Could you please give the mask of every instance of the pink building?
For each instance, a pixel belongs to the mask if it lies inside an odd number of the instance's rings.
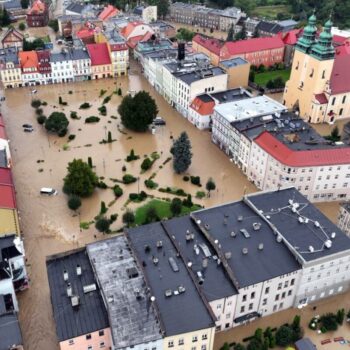
[[[46,260],[48,277],[51,294],[51,300],[56,327],[57,337],[61,350],[83,350],[112,349],[112,340],[107,311],[92,268],[85,247],[75,251],[51,256]]]

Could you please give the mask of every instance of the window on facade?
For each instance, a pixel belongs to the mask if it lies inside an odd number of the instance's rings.
[[[288,296],[291,296],[292,294],[292,290],[289,290],[288,292]]]
[[[100,348],[104,348],[105,347],[105,343],[104,342],[100,342],[99,346]]]
[[[251,299],[254,299],[255,297],[255,292],[252,292],[251,295]]]
[[[263,299],[262,305],[266,305],[267,303],[267,298]]]
[[[207,340],[207,334],[203,334],[202,336],[202,340]]]
[[[346,100],[346,96],[344,96],[343,95],[342,104],[344,104]]]
[[[278,289],[279,291],[282,287],[282,283],[279,283],[278,285]]]
[[[178,342],[178,345],[184,345],[184,339],[182,338],[180,338]]]
[[[343,108],[341,108],[339,112],[339,116],[341,116],[343,113]]]
[[[253,303],[250,303],[249,306],[249,310],[252,310],[253,308]]]
[[[87,350],[93,350],[93,348],[90,344],[87,348]]]
[[[279,295],[278,293],[275,297],[275,301],[278,301],[279,299]]]
[[[244,303],[247,299],[247,295],[243,295],[242,300]]]
[[[69,345],[74,345],[74,340],[72,339],[70,340],[69,341]]]
[[[99,332],[99,336],[104,336],[104,330],[100,330]]]
[[[265,289],[265,294],[268,294],[270,289],[271,288],[267,287]]]
[[[245,311],[245,307],[243,306],[242,305],[240,312],[243,313]]]
[[[334,97],[333,96],[332,103],[332,107],[335,103],[336,98]]]
[[[206,350],[206,344],[204,344],[201,346],[201,350]]]
[[[295,282],[295,279],[292,279],[290,285],[293,286]]]
[[[168,341],[168,346],[169,348],[174,347],[174,342],[172,341]]]
[[[198,341],[198,337],[197,336],[193,336],[192,338],[192,342],[197,342]]]
[[[87,334],[86,336],[86,340],[92,339],[91,338],[91,334]]]
[[[322,75],[322,79],[325,79],[325,70],[323,70]]]

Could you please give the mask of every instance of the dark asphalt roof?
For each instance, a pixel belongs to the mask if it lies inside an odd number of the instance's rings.
[[[23,345],[22,340],[21,331],[19,325],[18,319],[15,313],[9,313],[0,315],[0,350],[7,350],[11,349],[13,345]]]
[[[230,255],[226,260],[236,279],[240,288],[248,286],[271,279],[275,277],[290,273],[300,269],[300,266],[296,260],[285,245],[276,241],[276,237],[270,227],[250,208],[242,201],[232,203],[208,209],[201,210],[193,213],[193,217],[200,221],[199,225],[206,230],[215,242],[219,250]],[[247,249],[247,254],[243,253],[243,249]],[[260,226],[256,231],[253,226]],[[261,244],[262,250],[258,249]]]
[[[192,262],[192,269],[197,277],[197,271],[201,272],[204,280],[200,287],[208,301],[212,301],[237,294],[237,291],[232,283],[229,279],[223,266],[217,264],[217,260],[212,259],[216,254],[214,250],[197,227],[193,220],[188,216],[185,216],[164,222],[164,224],[171,234],[175,236],[175,239],[185,259]],[[190,232],[194,234],[194,239],[190,241],[186,241],[186,232]],[[203,267],[203,263],[205,265],[207,262],[207,267]]]
[[[206,94],[202,94],[197,96],[195,96],[203,102],[205,103],[212,102],[214,101],[212,97],[210,95]]]
[[[22,9],[21,3],[20,0],[11,0],[13,1],[4,2],[3,5],[6,10]]]
[[[304,338],[302,339],[301,339],[296,342],[295,341],[295,346],[296,346],[298,350],[317,350],[316,346],[315,346],[309,338]]]
[[[143,267],[147,283],[155,300],[156,305],[161,319],[161,327],[164,329],[166,336],[170,336],[183,333],[191,332],[195,330],[210,328],[214,326],[213,318],[209,310],[209,305],[205,305],[197,289],[183,260],[177,254],[176,248],[163,227],[161,223],[155,223],[128,230],[127,235],[131,245],[136,252],[139,263]],[[178,270],[176,273],[170,265],[169,259],[173,261]],[[157,241],[162,241],[162,248],[156,248]],[[172,296],[164,296],[167,290],[171,291]],[[185,292],[178,292],[180,286],[185,288]],[[158,259],[157,266],[153,261],[153,257]],[[144,246],[149,246],[150,250],[148,253]],[[178,295],[174,295],[175,290]]]
[[[223,103],[230,102],[251,98],[251,96],[246,90],[239,88],[233,88],[235,89],[231,89],[220,92],[210,94],[212,95],[210,96],[219,101],[219,103]]]
[[[54,317],[56,325],[56,329],[58,340],[61,341],[73,338],[109,327],[108,316],[104,305],[103,300],[96,282],[92,268],[85,249],[85,248],[77,251],[49,257],[46,263]],[[72,307],[71,299],[67,295],[67,282],[71,284],[73,291],[73,295],[78,295],[80,298],[80,303],[78,307]],[[83,286],[91,285],[95,283],[97,289],[88,293],[84,293]],[[81,276],[77,276],[76,269],[77,265],[80,265],[82,272]],[[69,277],[68,281],[64,281],[63,274],[65,269],[68,273]]]
[[[85,59],[89,59],[90,57],[86,49],[72,49],[71,52],[72,60],[78,60]]]
[[[0,237],[0,261],[2,261],[5,259],[10,259],[17,256],[21,255],[21,254],[17,249],[14,244],[15,235],[8,235],[10,236],[6,236]]]
[[[285,112],[278,115],[272,114],[265,116],[261,116],[254,118],[247,118],[243,120],[231,122],[231,125],[245,135],[250,139],[254,139],[264,131],[268,131],[281,142],[285,144],[289,148],[293,150],[331,149],[338,148],[347,147],[347,145],[335,145],[330,141],[326,140],[311,126],[309,124],[293,113],[289,112]]]
[[[7,168],[7,160],[6,151],[7,150],[4,149],[0,150],[0,167],[5,168]]]
[[[78,3],[71,3],[71,4],[67,6],[66,10],[71,12],[75,12],[76,13],[81,14],[85,7],[85,5]]]
[[[274,225],[283,237],[295,250],[296,254],[300,256],[306,261],[310,261],[344,251],[350,250],[350,239],[334,224],[294,188],[290,188],[268,193],[260,193],[248,196],[248,200],[259,210],[263,211],[265,217],[269,216],[269,222]],[[299,223],[299,217],[308,218],[307,222]],[[325,244],[326,240],[331,242],[331,247],[327,248]],[[296,211],[292,210],[293,204],[295,202]],[[336,238],[331,238],[333,232]]]
[[[273,22],[261,21],[260,22],[257,26],[258,30],[265,32],[276,34],[282,31],[283,29],[283,27],[277,23]]]

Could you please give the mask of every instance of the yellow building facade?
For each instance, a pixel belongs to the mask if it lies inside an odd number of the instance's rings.
[[[350,61],[349,57],[335,57],[335,52],[332,42],[332,36],[331,31],[332,23],[329,19],[325,24],[323,30],[316,40],[317,29],[316,24],[316,18],[313,14],[309,19],[308,24],[304,29],[303,35],[298,41],[296,45],[292,66],[290,79],[286,84],[283,99],[287,108],[298,111],[302,118],[311,123],[332,123],[338,119],[350,117],[350,109],[349,105],[350,97],[350,90],[349,85],[343,83],[342,80],[347,80],[345,75],[349,65]]]
[[[0,208],[0,237],[12,234],[20,235],[19,223],[17,209],[4,208]]]

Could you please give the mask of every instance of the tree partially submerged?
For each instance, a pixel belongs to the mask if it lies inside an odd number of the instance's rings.
[[[191,149],[192,147],[190,141],[186,132],[182,132],[178,139],[175,140],[172,147],[170,151],[173,156],[173,167],[176,173],[182,173],[186,171],[189,167],[191,164],[192,154]]]
[[[138,132],[142,132],[146,131],[157,115],[158,109],[155,100],[150,96],[148,92],[140,91],[133,97],[130,95],[125,96],[122,101],[119,107],[118,106],[118,111],[121,117],[122,124],[127,128],[134,131]]]
[[[68,172],[64,179],[64,183],[63,190],[66,194],[70,194],[75,195],[81,197],[86,197],[91,196],[98,182],[98,178],[96,175],[87,163],[80,159],[75,159],[69,163],[67,168]]]
[[[45,126],[46,130],[57,134],[62,137],[66,135],[69,122],[64,113],[60,112],[53,112],[48,118],[45,122]]]

